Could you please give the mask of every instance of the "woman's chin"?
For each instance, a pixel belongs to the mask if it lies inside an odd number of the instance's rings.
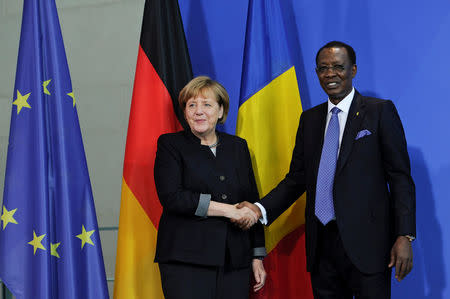
[[[196,135],[204,136],[209,134],[210,133],[215,131],[208,128],[191,128],[192,132]]]

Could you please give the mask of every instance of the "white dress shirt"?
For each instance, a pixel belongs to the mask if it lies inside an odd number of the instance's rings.
[[[331,118],[332,114],[331,110],[335,107],[339,108],[341,110],[338,114],[339,126],[339,146],[338,153],[339,153],[343,136],[344,131],[348,115],[353,98],[356,90],[352,86],[352,91],[342,100],[335,106],[328,98],[328,107],[326,119],[326,124],[324,134],[324,138]],[[259,203],[255,203],[259,208],[263,216],[259,219],[262,224],[266,225],[268,221],[267,220],[267,213],[264,207]]]
[[[325,137],[329,122],[331,118],[332,114],[331,110],[335,107],[336,107],[341,110],[338,114],[339,126],[339,146],[338,153],[339,153],[345,127],[349,111],[355,92],[355,88],[352,88],[352,91],[342,100],[336,105],[335,105],[328,99],[328,111],[326,120],[326,124],[324,134],[324,139]]]

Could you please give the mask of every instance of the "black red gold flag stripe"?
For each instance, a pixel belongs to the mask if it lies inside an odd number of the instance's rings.
[[[179,91],[192,77],[191,65],[178,3],[176,0],[146,0],[145,5],[132,99],[124,162],[118,244],[114,293],[114,298],[164,298],[162,293],[158,266],[153,262],[155,250],[158,225],[162,209],[157,196],[153,175],[153,171],[157,139],[161,134],[180,130],[185,122],[177,100]]]

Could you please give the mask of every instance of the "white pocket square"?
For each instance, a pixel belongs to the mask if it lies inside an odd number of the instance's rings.
[[[355,139],[356,140],[357,140],[365,136],[371,135],[372,134],[369,130],[365,129],[360,131],[359,131]]]

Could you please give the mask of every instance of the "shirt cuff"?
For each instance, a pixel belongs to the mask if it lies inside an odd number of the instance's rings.
[[[415,236],[411,235],[404,235],[409,241],[410,242],[411,242],[415,240]]]
[[[256,202],[255,205],[257,205],[261,212],[262,216],[259,220],[263,225],[267,225],[268,221],[267,218],[267,214],[266,210],[260,203]]]
[[[198,205],[196,210],[195,215],[201,217],[207,217],[207,212],[210,204],[211,198],[211,194],[202,194],[201,192]]]
[[[267,254],[265,247],[256,247],[258,248],[253,248],[253,256],[256,257],[265,257]]]

